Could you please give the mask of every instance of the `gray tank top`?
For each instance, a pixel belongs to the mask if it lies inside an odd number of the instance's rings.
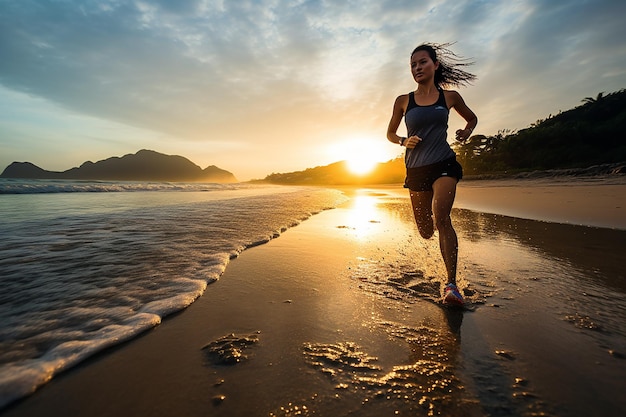
[[[412,149],[406,149],[405,156],[405,164],[407,168],[414,168],[432,164],[454,157],[455,153],[451,148],[447,141],[447,133],[449,113],[443,90],[440,90],[439,98],[436,103],[426,106],[421,106],[415,103],[414,92],[409,92],[409,100],[405,116],[405,120],[408,136],[416,135],[423,139]]]

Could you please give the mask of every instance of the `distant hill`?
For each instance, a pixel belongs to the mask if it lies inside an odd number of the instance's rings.
[[[363,175],[356,175],[350,172],[345,161],[338,162],[325,166],[320,166],[300,171],[288,173],[276,173],[269,175],[264,179],[259,181],[277,184],[323,185],[342,185],[365,184],[384,184],[399,183],[403,182],[405,176],[404,161],[401,157],[384,163],[379,163],[369,174]]]
[[[113,157],[94,163],[88,160],[79,167],[60,172],[50,171],[45,170],[29,162],[13,162],[0,174],[0,178],[51,179],[96,180],[141,181],[203,182],[216,182],[223,183],[238,182],[232,173],[214,166],[210,166],[205,169],[201,168],[182,156],[165,155],[151,150],[141,150],[135,154],[129,154],[122,157]]]

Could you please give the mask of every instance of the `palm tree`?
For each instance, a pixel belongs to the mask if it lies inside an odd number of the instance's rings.
[[[601,102],[604,98],[604,92],[599,92],[596,98],[591,97],[587,97],[582,100],[581,101],[586,104],[588,103],[590,104],[597,103]]]

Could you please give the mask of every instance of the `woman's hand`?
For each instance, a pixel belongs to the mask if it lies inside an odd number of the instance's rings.
[[[472,129],[460,129],[456,131],[456,140],[460,142],[465,142],[470,136],[472,132]]]
[[[407,138],[404,142],[404,146],[409,149],[413,149],[418,143],[422,141],[423,140],[419,137],[415,135]]]

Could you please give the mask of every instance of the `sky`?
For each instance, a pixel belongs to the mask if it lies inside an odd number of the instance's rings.
[[[296,171],[356,157],[385,161],[401,155],[402,149],[386,140],[386,131],[395,98],[416,88],[409,70],[410,52],[423,42],[456,42],[450,49],[476,63],[469,69],[479,77],[473,85],[457,89],[480,120],[474,134],[492,135],[503,129],[520,130],[538,120],[582,104],[581,99],[626,88],[626,2],[621,0],[512,0],[508,1],[470,0],[293,0],[99,0],[0,0],[0,171],[14,161],[29,161],[44,169],[61,171],[93,161],[149,149],[172,155],[182,155],[203,168],[213,164],[232,173],[240,180],[262,178],[272,173]],[[450,118],[450,142],[456,129],[464,127],[464,121],[453,112]]]

